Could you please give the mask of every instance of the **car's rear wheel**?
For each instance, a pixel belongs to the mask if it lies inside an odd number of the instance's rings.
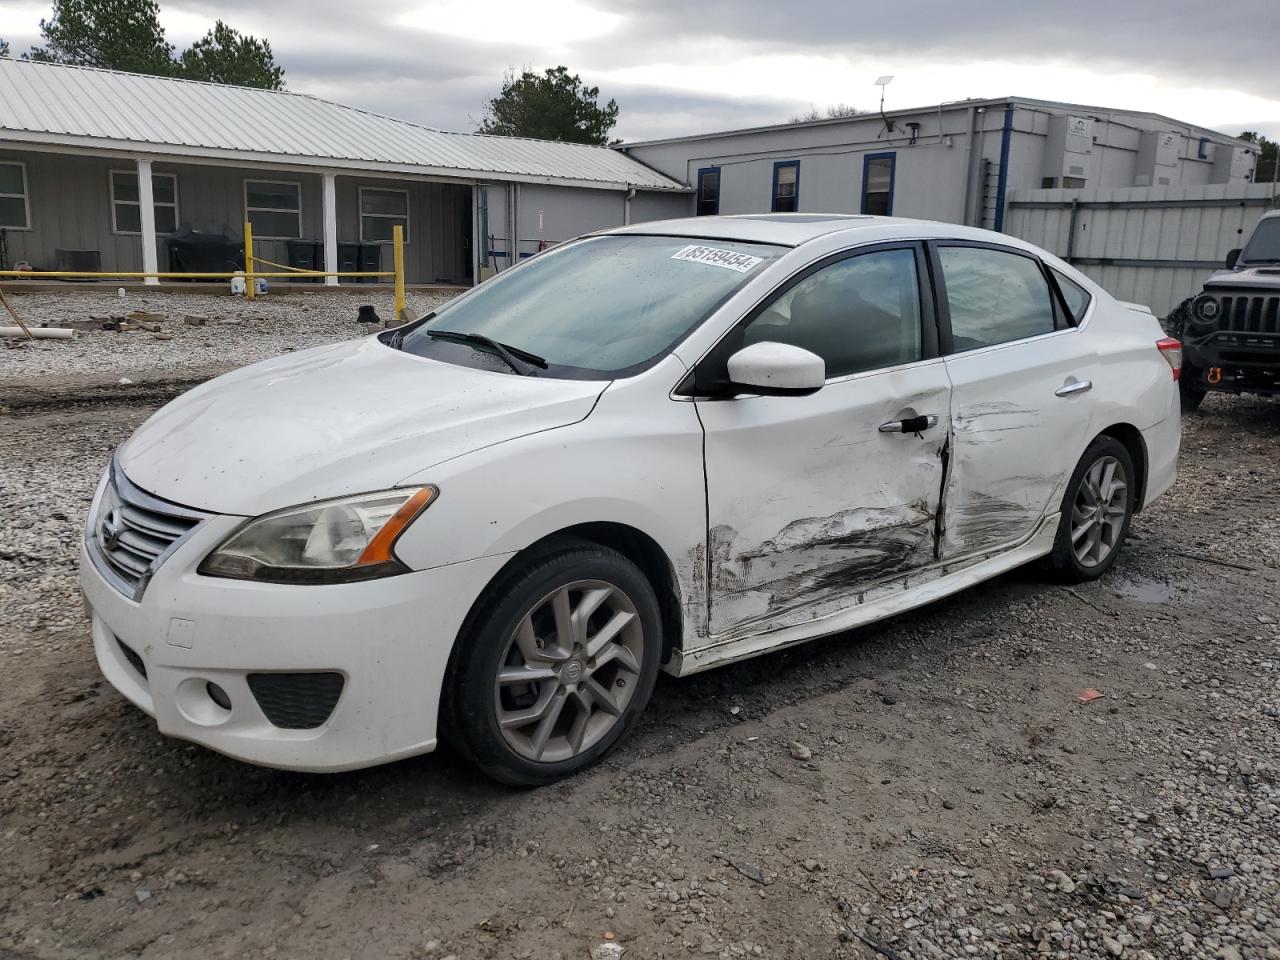
[[[656,681],[662,647],[662,620],[656,595],[646,577],[632,562],[611,548],[575,541],[528,559],[500,577],[477,605],[470,628],[464,631],[447,692],[459,747],[487,774],[512,785],[529,786],[551,782],[587,767],[608,753],[629,731],[646,704]]]
[[[1127,535],[1136,501],[1136,475],[1130,454],[1121,442],[1109,435],[1095,440],[1085,452],[1068,483],[1061,506],[1061,518],[1050,562],[1059,579],[1070,582],[1080,582],[1097,579],[1111,567]]]

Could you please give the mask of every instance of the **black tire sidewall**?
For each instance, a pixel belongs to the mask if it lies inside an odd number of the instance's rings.
[[[1131,455],[1125,445],[1113,437],[1103,435],[1092,442],[1077,465],[1066,488],[1060,508],[1061,516],[1050,561],[1059,579],[1068,582],[1083,582],[1099,578],[1111,568],[1122,549],[1127,538],[1137,499],[1137,477]],[[1075,555],[1071,539],[1071,514],[1080,485],[1085,474],[1099,459],[1106,456],[1114,457],[1122,466],[1125,471],[1127,501],[1124,523],[1116,546],[1102,563],[1092,567],[1082,565]]]
[[[478,614],[460,636],[460,649],[448,681],[449,714],[459,746],[488,776],[513,786],[534,786],[552,782],[593,765],[628,734],[643,711],[655,685],[663,647],[661,610],[653,587],[641,570],[621,553],[600,545],[567,543],[563,547],[533,556],[501,574],[476,604]],[[520,756],[507,745],[497,725],[493,682],[510,636],[530,608],[558,587],[574,581],[591,579],[606,581],[622,589],[634,603],[644,631],[645,650],[637,687],[621,718],[603,739],[576,757],[555,763],[539,763]]]

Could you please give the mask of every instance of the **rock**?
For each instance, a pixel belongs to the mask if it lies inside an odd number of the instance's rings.
[[[121,385],[130,385],[134,382],[130,378],[126,377],[122,377],[117,381]]]
[[[816,859],[808,858],[803,861],[801,865],[808,872],[812,873],[821,869],[821,864]]]
[[[1124,946],[1114,938],[1108,937],[1103,937],[1103,944],[1104,948],[1109,955],[1117,957],[1121,956],[1124,951]]]
[[[192,326],[204,326],[209,321],[205,317],[193,314],[188,314],[183,317],[183,322]]]
[[[605,942],[596,946],[592,951],[591,956],[592,960],[618,960],[623,956],[624,948],[619,944],[615,942]]]
[[[948,799],[943,799],[942,804],[943,808],[947,810],[954,810],[955,806],[954,802]]]
[[[812,750],[798,741],[792,741],[789,745],[791,756],[798,761],[806,761],[812,758]]]
[[[1066,893],[1071,893],[1075,891],[1076,885],[1069,875],[1060,870],[1054,870],[1049,872],[1049,878],[1052,882],[1054,887],[1061,892]]]
[[[140,888],[135,891],[135,898],[138,903],[143,903],[152,898],[152,892],[149,890],[144,888]]]

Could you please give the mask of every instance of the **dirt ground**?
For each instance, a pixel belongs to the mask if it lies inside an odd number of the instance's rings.
[[[597,769],[556,786],[521,793],[489,783],[447,751],[363,772],[318,777],[257,769],[164,737],[98,675],[75,584],[74,557],[85,507],[110,450],[155,408],[151,397],[0,413],[0,805],[0,958],[178,957],[449,958],[730,957],[1147,957],[1280,958],[1280,402],[1212,397],[1185,425],[1182,476],[1173,492],[1139,517],[1119,566],[1099,583],[1067,590],[1026,569],[884,624],[684,680],[663,678],[637,734]],[[1081,703],[1087,687],[1105,696]]]

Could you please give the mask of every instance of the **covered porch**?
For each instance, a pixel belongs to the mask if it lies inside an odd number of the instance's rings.
[[[0,147],[0,269],[71,270],[153,273],[211,271],[208,261],[196,267],[185,253],[207,239],[221,273],[243,268],[244,223],[252,225],[253,251],[259,273],[268,264],[349,272],[392,271],[391,239],[395,225],[404,230],[404,282],[413,285],[470,285],[476,274],[474,234],[474,185],[466,180],[260,163],[247,164],[173,156],[85,150],[77,152],[25,145]],[[270,281],[302,286],[390,283],[391,278],[344,278],[332,277]],[[171,278],[147,277],[144,282],[154,286]]]

